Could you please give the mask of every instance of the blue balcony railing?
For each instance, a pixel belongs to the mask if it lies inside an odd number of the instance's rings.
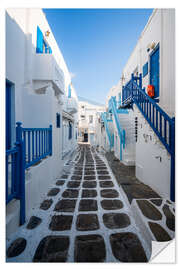
[[[48,127],[50,128],[22,128],[22,139],[24,140],[25,150],[25,168],[27,168],[33,165],[42,159],[49,155],[52,155],[52,126]]]

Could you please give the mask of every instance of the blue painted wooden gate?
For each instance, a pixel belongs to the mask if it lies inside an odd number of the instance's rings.
[[[153,52],[150,56],[150,84],[154,85],[155,91],[155,96],[154,96],[155,98],[159,97],[159,45]]]

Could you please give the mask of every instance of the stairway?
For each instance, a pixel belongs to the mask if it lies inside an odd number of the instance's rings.
[[[170,189],[171,193],[171,200],[174,201],[175,199],[175,118],[170,118],[164,110],[163,111],[154,100],[148,96],[142,88],[142,76],[136,77],[132,74],[131,79],[123,88],[122,93],[122,102],[123,106],[127,106],[127,102],[133,104],[135,104],[142,116],[149,125],[153,132],[157,137],[162,146],[167,150],[171,157],[171,172],[170,181],[171,185]]]

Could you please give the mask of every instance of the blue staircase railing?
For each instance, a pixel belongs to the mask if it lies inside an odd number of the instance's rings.
[[[132,75],[131,80],[123,87],[122,92],[122,102],[124,105],[127,101],[130,102],[135,103],[139,110],[147,121],[161,142],[167,150],[171,156],[171,200],[175,201],[175,117],[171,118],[168,115],[156,102],[156,101],[149,97],[142,88],[142,76],[136,77]]]
[[[116,126],[117,128],[118,134],[120,141],[120,160],[122,160],[122,146],[124,150],[125,148],[125,130],[123,130],[120,124],[119,118],[118,115],[118,111],[117,106],[116,97],[112,96],[110,100],[109,101],[109,109],[112,113],[114,117]]]
[[[105,112],[101,114],[101,118],[104,123],[106,132],[107,134],[110,147],[111,150],[114,145],[114,138],[113,134],[111,134],[108,124],[108,122],[113,121],[110,119],[109,121],[107,118],[107,113]]]

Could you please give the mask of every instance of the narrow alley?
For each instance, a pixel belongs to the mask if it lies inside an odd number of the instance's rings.
[[[126,196],[121,186],[119,186],[105,158],[97,153],[94,148],[86,144],[80,144],[78,149],[66,163],[63,170],[64,175],[55,180],[54,184],[50,188],[39,207],[34,209],[24,225],[20,227],[16,233],[8,241],[8,246],[7,254],[9,262],[17,261],[22,262],[116,262],[145,262],[149,260],[151,255],[151,245],[145,240],[135,222],[131,208]],[[156,209],[155,213],[151,218],[156,220],[162,214]],[[171,239],[164,230],[165,241]],[[163,230],[161,227],[161,235]],[[154,200],[156,205],[156,198]]]
[[[5,151],[5,193],[6,213],[6,235],[5,262],[153,262],[158,250],[153,249],[154,243],[163,248],[175,239],[175,196],[176,160],[175,59],[175,9],[168,8],[140,9],[90,9],[8,8],[4,11],[6,44],[5,109],[6,145]]]

